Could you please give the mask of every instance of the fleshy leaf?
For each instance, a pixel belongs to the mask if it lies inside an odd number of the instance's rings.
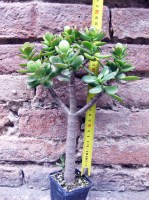
[[[83,77],[82,80],[86,83],[92,83],[96,82],[97,78],[94,76],[87,75]]]
[[[99,85],[89,90],[89,93],[92,94],[96,94],[102,92],[102,87]]]
[[[126,77],[121,80],[123,80],[128,81],[132,81],[139,80],[141,79],[137,76],[126,76]]]
[[[116,77],[117,72],[112,72],[110,73],[103,77],[105,78],[102,79],[103,83],[104,81],[108,81],[114,79],[115,75]]]
[[[119,102],[122,103],[124,101],[121,99],[122,98],[114,94],[111,94],[110,96]]]
[[[78,67],[83,64],[84,58],[81,54],[80,56],[77,56],[73,61],[71,64],[72,66],[77,67]]]
[[[104,86],[104,88],[106,92],[106,93],[112,95],[110,94],[114,94],[118,91],[118,87],[116,86]]]

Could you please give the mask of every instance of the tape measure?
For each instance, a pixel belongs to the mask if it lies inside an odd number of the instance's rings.
[[[85,123],[84,142],[83,148],[82,163],[82,168],[81,172],[83,175],[86,169],[87,171],[88,176],[90,176],[91,167],[92,153],[93,149],[94,131],[95,120],[96,110],[96,105],[95,105],[89,109],[86,114]],[[102,27],[102,23],[103,9],[103,0],[93,0],[92,13],[92,26],[97,28],[99,31]],[[96,74],[98,73],[99,66],[98,62],[95,62],[91,61],[89,65],[89,69]],[[87,102],[91,101],[94,97],[95,95],[88,92],[87,101]],[[88,90],[92,88],[89,85]]]

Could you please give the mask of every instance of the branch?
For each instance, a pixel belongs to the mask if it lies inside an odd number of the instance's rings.
[[[76,115],[80,116],[81,115],[83,114],[91,108],[98,100],[102,95],[102,93],[97,94],[89,103],[88,103],[82,108],[78,111],[77,110]]]
[[[50,88],[49,90],[51,95],[53,98],[62,109],[66,114],[69,114],[69,110],[66,105],[62,102],[60,98],[58,97],[53,88]]]
[[[75,113],[77,110],[77,103],[76,96],[75,85],[76,87],[75,82],[75,76],[73,71],[70,78],[69,87],[69,95],[70,107],[70,111],[71,113]]]

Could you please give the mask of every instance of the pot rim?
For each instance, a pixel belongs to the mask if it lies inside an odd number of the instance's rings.
[[[49,178],[55,181],[58,186],[61,187],[62,191],[66,194],[69,193],[70,194],[71,193],[78,192],[84,189],[90,189],[92,186],[93,185],[91,180],[85,175],[82,176],[89,182],[89,185],[86,186],[82,188],[75,189],[69,192],[67,191],[60,185],[58,183],[51,175],[52,175],[59,172],[64,171],[62,170],[57,170],[59,171],[55,171],[49,174]],[[81,173],[78,169],[74,169],[77,171],[75,172],[80,172]]]

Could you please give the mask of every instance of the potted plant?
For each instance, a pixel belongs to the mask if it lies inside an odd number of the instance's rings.
[[[28,74],[27,83],[32,88],[42,85],[46,87],[51,95],[57,103],[61,109],[65,112],[68,117],[68,124],[66,144],[65,166],[64,171],[58,172],[51,174],[51,196],[52,200],[60,200],[64,199],[75,200],[85,200],[87,196],[88,192],[91,187],[91,182],[85,177],[81,177],[80,173],[75,168],[76,138],[79,130],[78,127],[79,117],[83,114],[95,104],[104,92],[105,93],[121,103],[122,99],[116,95],[118,88],[114,81],[120,82],[125,81],[138,80],[138,77],[134,76],[127,76],[127,72],[131,71],[135,68],[126,60],[127,52],[127,47],[119,43],[111,50],[111,55],[102,55],[101,49],[106,43],[102,41],[106,35],[102,32],[92,27],[88,29],[80,30],[66,26],[63,32],[59,34],[46,33],[43,37],[43,43],[44,45],[38,53],[36,49],[33,45],[27,42],[20,49],[22,58],[27,60],[27,63],[20,65],[24,68],[18,72]],[[82,81],[91,87],[88,93],[95,94],[95,97],[81,109],[77,108],[75,77],[76,72],[83,69],[88,75],[83,76]],[[54,79],[58,79],[60,81],[64,81],[68,83],[69,91],[69,107],[66,106],[57,95],[54,89]],[[99,63],[100,67],[98,74],[90,71],[87,64],[91,61]]]

